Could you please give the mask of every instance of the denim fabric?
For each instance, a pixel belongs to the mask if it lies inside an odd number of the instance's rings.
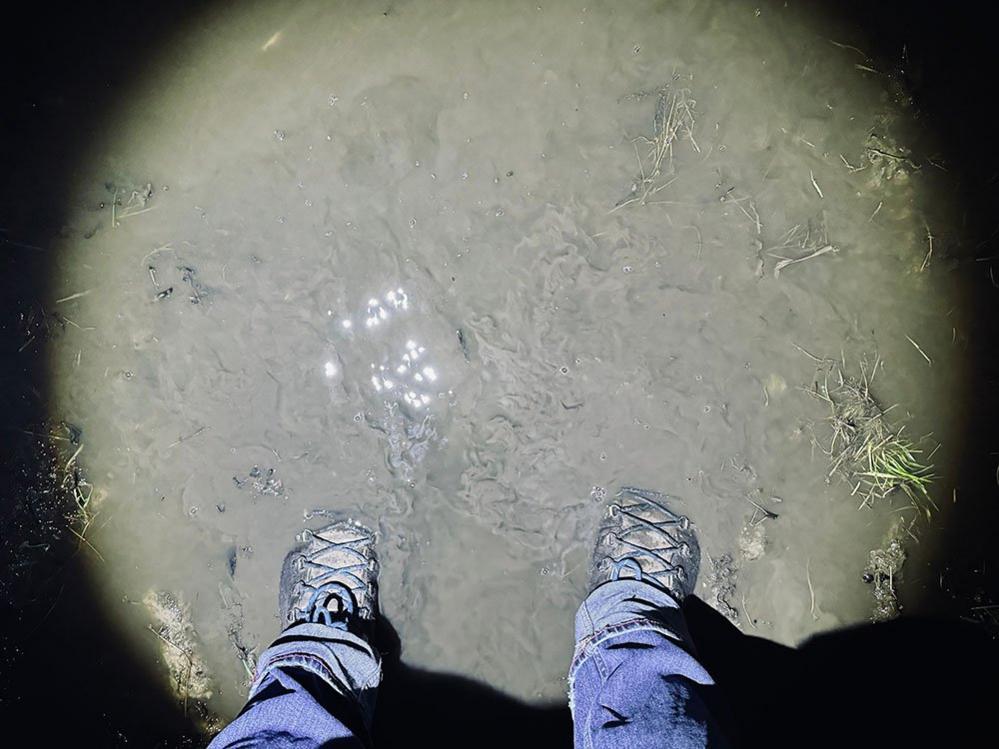
[[[568,679],[576,749],[648,749],[717,746],[716,731],[700,691],[714,682],[694,656],[681,611],[670,595],[651,585],[629,578],[598,586],[583,603],[576,616],[576,648]],[[228,747],[333,747],[351,749],[369,746],[371,718],[381,672],[377,653],[361,639],[344,631],[317,624],[301,624],[289,629],[262,655],[247,705],[238,717],[213,740],[209,749]]]
[[[575,749],[674,749],[725,745],[711,717],[701,692],[714,682],[694,656],[690,637],[676,601],[667,593],[647,583],[631,579],[619,579],[597,587],[584,602],[576,614],[576,648],[569,674],[569,694],[574,726]]]
[[[374,649],[361,638],[344,630],[320,624],[308,623],[289,627],[261,657],[247,703],[238,717],[211,741],[209,749],[228,747],[265,747],[306,749],[331,746],[349,748],[370,746],[369,736],[377,688],[381,679],[380,659]]]

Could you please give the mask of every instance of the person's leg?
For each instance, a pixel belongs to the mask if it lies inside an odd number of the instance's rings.
[[[597,542],[590,593],[576,615],[576,649],[569,675],[570,704],[573,716],[575,749],[645,749],[716,746],[726,744],[709,712],[704,693],[714,681],[698,662],[678,604],[693,589],[700,557],[695,536],[687,519],[670,511],[662,494],[626,488],[611,503]]]
[[[367,747],[376,693],[381,677],[380,658],[370,643],[372,624],[377,612],[377,565],[374,553],[374,535],[368,529],[348,521],[338,521],[316,532],[305,531],[301,546],[287,556],[281,580],[281,614],[289,626],[261,657],[246,706],[237,718],[213,739],[209,749],[245,747]]]

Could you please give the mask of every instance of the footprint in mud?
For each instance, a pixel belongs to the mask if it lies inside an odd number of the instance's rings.
[[[736,578],[738,570],[731,555],[725,554],[717,558],[711,559],[711,569],[702,585],[707,591],[706,599],[709,604],[736,626],[740,626],[739,612],[730,602],[736,591]]]

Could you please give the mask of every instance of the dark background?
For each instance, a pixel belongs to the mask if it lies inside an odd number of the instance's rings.
[[[80,154],[108,109],[142,73],[155,48],[197,15],[206,2],[144,3],[109,0],[65,7],[41,3],[5,10],[0,52],[0,512],[0,710],[6,729],[31,744],[178,746],[194,742],[193,717],[161,690],[161,678],[119,646],[75,555],[76,541],[58,529],[64,498],[51,481],[55,457],[32,432],[67,428],[46,422],[47,379],[44,341],[60,324],[46,315],[48,246],[63,224],[69,181]],[[955,726],[971,730],[981,718],[982,694],[968,685],[995,678],[994,630],[961,621],[988,619],[981,607],[996,602],[999,442],[996,357],[992,355],[996,332],[999,268],[989,273],[999,255],[999,158],[995,146],[996,47],[994,27],[974,3],[850,2],[795,4],[824,14],[838,38],[862,48],[911,95],[914,112],[933,131],[934,151],[944,156],[956,203],[964,207],[962,241],[947,248],[947,263],[961,278],[974,311],[968,349],[976,364],[966,390],[953,396],[975,401],[965,428],[960,503],[936,532],[937,557],[949,561],[938,582],[914,593],[908,609],[936,614],[939,619],[895,623],[824,638],[796,653],[738,636],[695,605],[693,620],[705,633],[702,651],[720,654],[708,659],[737,709],[736,729],[751,744],[901,743],[907,737],[922,745],[936,730],[956,744]],[[479,685],[393,666],[381,703],[394,722],[378,729],[382,747],[396,743],[565,745],[569,738],[566,710],[526,708]],[[41,538],[57,539],[26,571],[24,551]]]

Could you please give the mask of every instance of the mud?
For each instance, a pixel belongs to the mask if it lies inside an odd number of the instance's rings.
[[[557,3],[429,4],[273,4],[207,15],[164,49],[108,119],[74,185],[75,213],[61,234],[52,300],[66,330],[50,341],[54,418],[82,425],[80,464],[103,498],[87,538],[108,608],[159,590],[185,602],[199,657],[197,692],[223,717],[238,711],[254,656],[277,632],[276,589],[281,559],[303,524],[319,525],[324,512],[345,511],[369,520],[381,534],[382,608],[399,631],[407,661],[472,676],[525,699],[563,699],[573,613],[585,591],[588,556],[603,497],[625,484],[672,494],[701,536],[703,596],[739,624],[785,644],[871,616],[864,571],[894,518],[917,515],[901,491],[863,508],[813,445],[826,413],[807,393],[816,367],[799,349],[850,363],[876,351],[882,364],[871,392],[914,439],[933,432],[935,492],[950,493],[952,394],[964,375],[961,342],[967,312],[946,269],[955,231],[919,126],[891,86],[817,19],[775,3]],[[149,638],[150,614],[133,605],[117,619],[126,642]]]

